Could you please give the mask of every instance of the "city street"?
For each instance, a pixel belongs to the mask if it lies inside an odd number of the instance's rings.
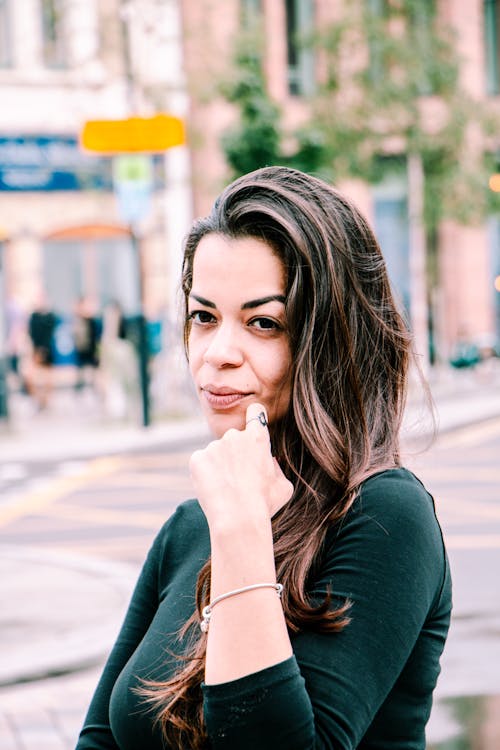
[[[14,571],[21,560],[27,576],[13,576],[7,603],[12,631],[3,639],[0,672],[0,750],[72,750],[106,652],[115,635],[137,572],[155,533],[179,501],[192,495],[186,463],[197,441],[177,447],[168,445],[62,462],[14,462],[4,465],[0,480],[8,485],[7,501],[0,503],[0,540],[4,558]],[[406,464],[422,478],[434,496],[446,539],[454,577],[454,617],[429,730],[429,749],[494,750],[500,743],[499,699],[500,691],[500,580],[497,574],[500,563],[500,418],[493,419],[442,434],[428,453],[407,456]],[[30,642],[21,643],[16,627],[30,616],[40,625],[40,644],[32,636],[38,629],[30,628]],[[59,649],[59,663],[53,653],[50,670],[44,649],[50,629]],[[75,612],[87,637],[74,633]],[[67,592],[64,609],[60,605],[62,584]],[[52,573],[63,566],[65,579]],[[78,643],[86,653],[79,662]]]
[[[434,494],[438,513],[444,532],[453,575],[454,591],[454,610],[451,630],[442,662],[442,672],[436,695],[435,725],[431,720],[429,740],[447,739],[460,729],[462,743],[442,745],[447,750],[492,750],[500,746],[500,678],[498,670],[500,659],[500,582],[498,575],[500,555],[500,419],[497,418],[443,435],[429,452],[407,461]]]
[[[416,473],[433,496],[454,580],[452,619],[428,725],[426,750],[500,750],[500,128],[500,0],[442,0],[432,3],[353,0],[224,0],[0,0],[0,647],[0,750],[73,750],[106,659],[116,639],[139,574],[155,537],[181,502],[195,495],[188,467],[191,454],[225,429],[227,415],[256,399],[266,410],[271,426],[292,406],[297,425],[314,419],[309,439],[326,451],[340,429],[348,464],[356,467],[361,433],[381,466],[394,462],[383,441],[395,428],[394,398],[401,409],[401,464]],[[422,551],[416,565],[392,554],[384,536],[382,555],[371,530],[362,549],[346,544],[377,583],[351,598],[378,604],[369,622],[379,648],[363,635],[352,649],[330,639],[336,655],[377,656],[385,667],[348,670],[352,686],[378,686],[402,630],[410,634],[399,606],[387,649],[380,638],[394,577],[412,605],[423,601],[434,558]],[[405,705],[406,676],[426,658],[421,637],[382,706],[404,704],[401,716],[418,715],[422,695],[411,694]],[[224,560],[236,579],[218,582],[226,593],[248,577],[243,553],[234,569],[228,543]],[[285,449],[303,451],[296,475],[307,481],[309,461],[292,429]],[[387,737],[398,730],[381,710],[371,723]],[[396,539],[399,553],[427,535],[407,532]],[[274,567],[248,545],[263,565],[258,580],[266,582]],[[429,695],[424,663],[416,692]],[[249,709],[242,692],[235,708],[247,718]],[[178,618],[185,586],[168,614]],[[363,624],[363,606],[354,604],[354,622]],[[270,746],[279,734],[266,720]],[[325,424],[321,412],[335,413],[334,425]],[[279,650],[271,628],[267,641]]]

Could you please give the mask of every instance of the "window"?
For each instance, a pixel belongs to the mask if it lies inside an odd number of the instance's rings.
[[[7,67],[12,64],[11,53],[11,39],[9,17],[9,13],[8,0],[0,0],[0,67]]]
[[[311,95],[314,91],[315,86],[314,65],[314,57],[312,49],[306,44],[307,34],[313,30],[314,14],[313,0],[286,0],[286,29],[287,39],[288,85],[289,93],[293,95]]]
[[[484,20],[486,68],[486,82],[488,94],[496,94],[500,93],[500,59],[499,48],[500,26],[500,3],[496,0],[484,0]]]
[[[384,64],[383,60],[384,56],[380,41],[381,35],[385,35],[386,31],[385,26],[385,22],[388,14],[387,3],[383,0],[368,0],[366,4],[367,18],[367,28],[370,63],[369,75],[373,83],[378,83],[382,81],[384,77]]]
[[[436,25],[436,5],[435,0],[425,0],[410,6],[409,18],[410,30],[410,42],[418,52],[423,63],[418,85],[419,93],[423,95],[430,95],[436,92],[438,81],[433,70],[433,65],[437,53],[435,37],[437,32]]]
[[[241,24],[244,29],[253,29],[257,20],[259,19],[261,11],[261,4],[260,0],[241,0],[240,6]]]
[[[43,62],[46,67],[51,68],[65,68],[66,60],[64,38],[63,15],[62,7],[63,5],[63,0],[41,0],[42,22]]]
[[[396,58],[402,56],[404,66],[405,55],[401,45],[408,45],[418,61],[415,65],[411,66],[418,92],[423,95],[435,93],[437,81],[435,72],[437,51],[436,42],[436,0],[418,0],[418,2],[404,4],[403,10],[406,23],[406,34],[400,38],[397,34],[394,38],[400,42],[399,50],[395,57],[394,48],[389,41],[393,35],[391,28],[393,21],[397,22],[402,14],[402,9],[386,0],[365,0],[365,23],[370,56],[369,78],[375,84],[384,83],[385,79],[393,75]]]
[[[382,167],[385,173],[381,181],[373,186],[374,210],[374,223],[376,234],[386,261],[388,274],[397,297],[401,302],[408,317],[411,311],[410,276],[408,205],[406,178],[406,173],[396,168],[391,169],[391,158],[381,159]]]

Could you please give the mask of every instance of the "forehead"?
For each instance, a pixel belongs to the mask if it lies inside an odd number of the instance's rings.
[[[206,236],[199,243],[194,256],[193,267],[193,292],[203,285],[204,289],[225,290],[232,288],[249,291],[265,289],[269,293],[283,293],[285,286],[285,273],[283,264],[271,245],[264,241],[253,237],[233,238],[214,233]]]

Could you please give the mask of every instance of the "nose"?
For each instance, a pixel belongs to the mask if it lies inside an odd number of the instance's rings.
[[[221,323],[213,332],[207,344],[203,359],[208,364],[218,369],[225,367],[238,367],[243,363],[244,355],[238,330],[237,324],[227,323]]]

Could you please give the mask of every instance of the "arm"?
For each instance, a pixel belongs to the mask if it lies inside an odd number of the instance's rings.
[[[246,750],[258,745],[261,750],[302,750],[330,748],[349,750],[358,746],[410,659],[414,658],[415,645],[427,616],[437,601],[444,576],[443,547],[429,498],[412,482],[406,482],[407,497],[402,497],[389,472],[387,480],[370,482],[340,530],[331,534],[320,574],[310,594],[322,600],[329,584],[341,603],[348,596],[353,603],[350,624],[340,634],[328,635],[304,632],[292,638],[294,656],[276,665],[225,684],[204,686],[206,721],[214,750],[225,750],[234,747]],[[432,669],[417,675],[420,707],[415,722],[422,733],[437,672],[446,629],[446,624],[433,636]],[[404,728],[406,714],[398,718]]]
[[[247,413],[248,426],[244,431],[230,430],[219,440],[213,442],[205,450],[196,452],[191,459],[191,470],[198,496],[209,525],[211,548],[211,600],[234,589],[261,582],[274,583],[276,579],[271,522],[272,513],[289,499],[293,489],[271,456],[268,429],[252,417],[263,411],[259,404],[252,404]],[[280,601],[273,588],[264,588],[243,593],[220,602],[213,610],[208,634],[205,679],[208,684],[227,682],[279,663],[293,654]]]
[[[118,676],[144,636],[156,612],[158,600],[158,564],[161,557],[166,528],[170,522],[167,522],[153,543],[134,590],[123,625],[105,666],[88,711],[79,739],[76,750],[119,750],[110,729],[109,710],[110,696]]]

